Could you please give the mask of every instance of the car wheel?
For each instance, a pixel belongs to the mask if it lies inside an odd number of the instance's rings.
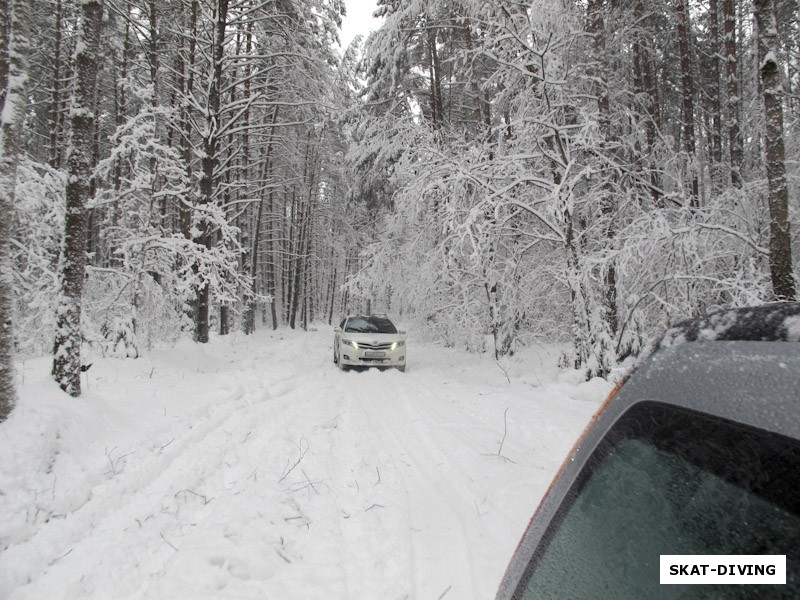
[[[397,367],[397,370],[401,372],[405,372],[406,370],[406,365],[402,365],[402,366]]]

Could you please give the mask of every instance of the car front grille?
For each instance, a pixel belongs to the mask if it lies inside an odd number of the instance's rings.
[[[366,350],[374,350],[387,351],[391,349],[393,342],[381,343],[375,344],[362,342],[358,342],[359,348]]]

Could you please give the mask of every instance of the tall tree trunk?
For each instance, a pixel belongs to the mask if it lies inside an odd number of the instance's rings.
[[[223,190],[221,202],[225,213],[225,221],[229,223],[239,218],[233,216],[237,211],[235,204],[239,197],[237,184],[235,191],[233,186],[235,177],[239,176],[235,164],[235,157],[239,155],[235,150],[234,143],[228,143],[224,162],[226,166],[222,175]],[[230,334],[230,308],[227,301],[220,301],[218,330],[220,336]],[[241,56],[242,44],[241,30],[237,30],[236,38],[234,46],[234,56]],[[234,106],[237,100],[237,85],[230,85],[229,105]],[[217,244],[223,244],[222,234],[219,230],[215,236]],[[244,270],[240,260],[236,263],[240,273]],[[233,79],[238,78],[238,69],[233,68]],[[223,278],[230,281],[231,277],[226,273]],[[237,228],[241,230],[236,222]]]
[[[327,320],[328,325],[332,325],[333,321],[333,316],[335,304],[337,275],[337,267],[334,265],[331,277],[329,289],[329,302]],[[334,250],[332,247],[331,258],[331,264],[334,264],[333,261],[335,256]]]
[[[122,51],[121,63],[117,71],[118,77],[115,82],[114,96],[115,104],[115,125],[118,129],[123,126],[127,117],[127,106],[126,81],[128,74],[128,55],[130,51],[130,22],[126,18],[125,25],[125,32]],[[115,162],[113,179],[114,191],[119,192],[121,188],[123,163],[125,162],[123,157],[118,157]]]
[[[605,23],[602,0],[589,0],[587,7],[589,32],[592,36],[595,65],[593,71],[597,101],[600,133],[604,139],[604,145],[609,146],[609,155],[618,160],[616,149],[618,144],[611,120],[611,114],[606,62]],[[612,165],[606,180],[603,185],[600,209],[605,221],[605,237],[611,246],[616,235],[615,223],[617,207],[613,189],[616,181],[616,166]],[[612,258],[609,262],[604,275],[604,291],[608,322],[612,335],[616,335],[618,324],[616,266]]]
[[[57,169],[61,163],[61,145],[62,123],[61,111],[62,103],[62,95],[61,84],[63,79],[61,58],[62,44],[62,25],[63,13],[62,0],[56,0],[55,7],[54,44],[52,83],[50,118],[49,158],[50,166]]]
[[[692,50],[691,37],[691,25],[688,4],[688,0],[676,0],[676,11],[681,73],[682,91],[682,124],[681,137],[683,149],[688,164],[691,192],[690,205],[696,208],[699,204],[699,185],[696,161],[696,147],[694,127],[694,80],[691,55]]]
[[[430,96],[432,119],[433,125],[435,129],[440,129],[443,123],[443,106],[441,88],[441,81],[440,64],[437,46],[437,37],[438,29],[434,27],[430,27],[427,34],[428,40],[428,52]]]
[[[201,206],[207,206],[215,202],[215,179],[219,158],[219,143],[221,92],[223,69],[224,46],[227,22],[228,0],[217,0],[215,7],[215,19],[212,52],[213,62],[208,97],[205,134],[203,139],[202,172],[199,184]],[[207,281],[199,282],[195,301],[196,302],[194,340],[203,344],[209,341],[210,288]],[[209,251],[212,247],[214,234],[208,221],[203,221],[200,234],[195,241]],[[195,275],[199,274],[195,264]]]
[[[778,37],[774,9],[772,0],[754,0],[754,6],[757,28],[760,70],[766,119],[766,164],[769,192],[770,231],[769,260],[774,296],[780,300],[795,300],[796,291],[793,273],[790,227],[788,211],[788,186],[785,164],[785,152],[783,132],[783,119],[781,69],[778,63]]]
[[[647,114],[644,119],[645,154],[647,158],[647,164],[650,182],[650,194],[655,206],[661,205],[662,201],[661,184],[653,156],[657,131],[661,126],[661,118],[656,79],[653,72],[650,46],[651,42],[646,36],[648,19],[644,13],[644,8],[641,0],[637,0],[634,9],[634,19],[644,31],[637,32],[633,46],[635,69],[639,73],[636,91],[645,98],[645,107]]]
[[[296,275],[299,250],[298,240],[302,217],[297,217],[300,210],[300,203],[295,185],[293,185],[290,215],[286,222],[286,230],[284,238],[284,251],[281,259],[283,267],[283,298],[284,302],[283,315],[284,322],[288,322],[293,329],[294,327],[291,319],[295,285],[297,285]]]
[[[264,206],[267,200],[264,196],[264,192],[269,188],[270,205],[267,212],[272,213],[272,190],[268,183],[271,176],[271,159],[273,147],[273,138],[278,115],[278,105],[273,110],[270,129],[268,133],[268,143],[263,161],[262,174],[260,180],[262,188],[257,210],[252,237],[250,271],[252,286],[251,290],[252,296],[247,299],[243,319],[243,330],[245,334],[251,334],[255,332],[255,324],[258,268],[261,238],[260,234],[264,214]],[[272,289],[267,293],[274,294],[274,283],[269,276],[268,286]]]
[[[246,224],[250,231],[252,240],[251,247],[249,272],[251,281],[250,294],[244,293],[244,310],[242,320],[242,329],[245,334],[250,334],[255,332],[256,314],[257,278],[258,272],[257,264],[258,258],[259,235],[264,203],[264,194],[260,191],[256,219],[252,220],[252,205],[248,205],[246,212]],[[244,71],[245,81],[243,95],[244,102],[249,103],[251,96],[251,80],[252,64],[249,59],[252,49],[253,22],[249,21],[247,26],[244,53],[248,58]],[[250,115],[250,110],[248,107],[243,115],[244,129],[242,148],[242,163],[244,181],[249,181],[250,165],[250,141],[249,137]],[[246,245],[243,232],[242,246]],[[243,255],[243,271],[246,266]],[[263,186],[263,177],[258,184]]]
[[[309,208],[307,218],[308,225],[306,235],[306,240],[303,259],[304,265],[303,269],[305,277],[303,287],[304,295],[303,329],[307,330],[309,322],[313,322],[314,318],[314,275],[312,258],[313,254],[314,220],[316,202],[315,201],[316,195],[313,190],[309,200]]]
[[[719,35],[719,17],[718,0],[710,0],[708,18],[710,23],[709,32],[711,40],[711,75],[713,83],[709,91],[711,107],[711,166],[712,188],[716,195],[722,188],[722,175],[720,171],[722,167],[722,117],[721,94],[722,94],[720,56],[722,52]]]
[[[60,287],[56,313],[56,332],[52,373],[62,390],[73,396],[80,396],[81,299],[84,279],[86,252],[86,207],[91,184],[95,121],[95,116],[93,112],[97,74],[103,11],[101,3],[97,0],[87,0],[82,4],[80,19],[76,35],[75,69],[76,81],[70,112],[71,133],[67,154],[67,169],[65,233],[62,249],[60,276]]]
[[[740,104],[737,68],[738,64],[737,53],[737,18],[734,0],[722,0],[723,18],[724,46],[726,97],[726,122],[727,126],[731,180],[733,185],[740,188],[742,184],[742,178],[741,171],[743,159],[743,143],[740,131]]]
[[[13,285],[10,254],[10,239],[15,200],[15,188],[20,142],[25,104],[25,59],[27,52],[24,26],[28,24],[23,11],[26,0],[0,0],[0,422],[5,420],[14,406],[16,398],[13,357],[14,346],[13,329]]]
[[[488,103],[484,103],[481,94],[479,82],[479,75],[477,71],[477,64],[473,62],[468,74],[471,99],[474,103],[474,111],[476,132],[480,131],[482,125],[485,125],[489,131],[491,127],[491,118],[490,114],[483,114],[485,108],[489,112],[489,107]],[[464,15],[462,27],[464,39],[468,56],[472,56],[474,51],[474,46],[472,36],[472,27],[469,18]]]
[[[160,87],[159,74],[160,65],[159,60],[159,31],[157,5],[157,0],[150,0],[148,9],[149,23],[148,59],[152,89],[152,94],[150,101],[154,123],[154,131],[156,136],[160,136],[158,109],[160,105],[159,96]],[[167,209],[166,205],[167,201],[166,195],[160,199],[161,207],[152,206],[154,201],[151,194],[151,208],[149,216],[152,225],[163,228]],[[153,180],[150,191],[159,189],[158,167],[155,155],[150,158],[150,171],[153,175]]]
[[[178,84],[182,98],[188,99],[192,96],[194,85],[194,74],[196,46],[196,35],[198,12],[198,0],[193,0],[191,6],[186,34],[183,38],[188,38],[188,55],[184,64],[183,55],[179,51],[180,64]],[[181,102],[181,129],[182,133],[181,146],[182,161],[186,170],[187,181],[193,181],[191,132],[192,127],[190,110],[186,102]],[[181,232],[186,239],[192,239],[191,228],[192,211],[189,197],[179,205],[179,217]]]
[[[275,189],[273,185],[270,185],[269,193],[267,231],[267,267],[265,275],[266,283],[266,292],[269,297],[271,320],[273,330],[277,329],[278,322],[277,315],[277,295],[276,284],[278,275],[277,270],[274,238],[274,221]]]
[[[293,257],[292,282],[292,291],[290,295],[289,318],[289,322],[290,328],[295,329],[298,310],[302,296],[304,280],[304,258],[305,238],[307,234],[307,206],[301,206],[298,217],[299,229],[297,239],[292,252]],[[304,204],[301,200],[298,204]]]

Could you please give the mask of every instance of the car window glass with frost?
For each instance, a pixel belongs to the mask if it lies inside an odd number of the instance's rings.
[[[353,333],[373,333],[396,334],[397,330],[389,319],[383,318],[353,318],[349,319],[347,323],[346,332]]]

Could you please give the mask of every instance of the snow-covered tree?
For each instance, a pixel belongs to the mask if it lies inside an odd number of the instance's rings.
[[[81,14],[77,30],[74,58],[76,77],[69,107],[70,132],[66,158],[67,166],[65,230],[59,269],[59,295],[56,308],[56,325],[52,374],[61,388],[72,396],[80,396],[81,352],[82,337],[81,326],[81,304],[85,273],[86,231],[86,206],[90,196],[95,128],[95,114],[94,107],[103,12],[102,3],[96,0],[84,0],[81,6]]]
[[[759,61],[766,120],[765,142],[766,168],[768,181],[770,226],[769,241],[770,272],[775,297],[780,300],[794,300],[797,296],[793,270],[790,226],[789,219],[789,191],[785,165],[784,124],[782,98],[782,78],[778,55],[778,35],[773,0],[755,0],[754,4],[759,52]]]
[[[15,189],[21,139],[21,131],[25,109],[25,85],[26,81],[25,60],[27,45],[25,3],[17,0],[1,0],[0,5],[0,421],[6,419],[16,400],[13,358],[14,339],[13,332],[13,280],[11,266],[11,233],[16,193]]]

